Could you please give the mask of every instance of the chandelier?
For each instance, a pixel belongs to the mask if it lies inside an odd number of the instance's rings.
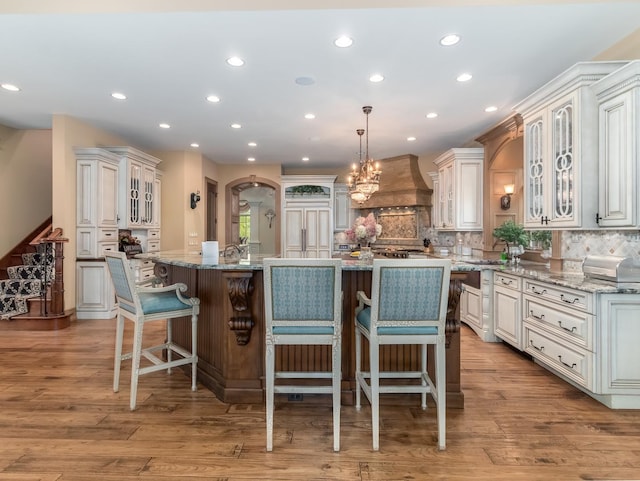
[[[372,106],[364,106],[362,109],[366,116],[366,130],[362,129],[357,129],[356,131],[360,139],[359,161],[359,165],[353,164],[351,173],[348,178],[349,188],[349,193],[352,200],[361,204],[367,201],[373,194],[379,190],[379,180],[381,172],[379,163],[375,162],[369,157],[368,144],[368,117],[372,110]],[[366,148],[364,161],[362,155],[362,135],[366,133]]]

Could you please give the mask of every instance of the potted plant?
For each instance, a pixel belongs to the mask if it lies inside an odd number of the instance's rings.
[[[493,246],[494,248],[499,241],[505,242],[507,254],[511,252],[511,247],[528,245],[529,237],[523,226],[518,224],[511,220],[507,220],[501,225],[495,228],[492,235],[497,239]]]
[[[530,236],[532,241],[534,242],[536,247],[546,251],[551,246],[551,242],[552,236],[551,231],[547,230],[536,230],[531,232]]]

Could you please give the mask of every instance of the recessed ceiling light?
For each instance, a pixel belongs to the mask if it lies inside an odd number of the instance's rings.
[[[350,47],[353,43],[353,39],[345,35],[338,37],[334,42],[334,44],[338,47],[343,48]]]
[[[239,129],[241,128],[241,124],[237,123],[230,124],[231,128],[235,129]]]
[[[20,88],[12,84],[4,83],[0,85],[3,89],[14,92],[20,91]]]
[[[485,108],[485,112],[487,112],[489,113],[497,111],[499,109],[495,106],[489,106]]]
[[[199,144],[197,143],[192,143],[189,145],[193,148],[198,148],[199,146]]]
[[[416,137],[412,136],[408,137],[407,136],[407,141],[412,142],[416,140]]]
[[[459,82],[465,82],[471,80],[472,76],[472,75],[468,73],[464,73],[460,75],[455,79]]]
[[[305,119],[315,119],[316,115],[312,113],[308,113],[304,115]]]
[[[376,83],[380,82],[384,80],[384,76],[380,74],[374,74],[370,76],[369,80],[374,83]]]
[[[170,127],[171,126],[167,123],[161,123],[160,122],[159,127],[165,129],[169,129]]]
[[[438,114],[435,112],[431,112],[427,114],[426,117],[430,119],[433,119],[438,117]]]
[[[248,146],[252,147],[256,147],[257,145],[257,143],[255,142],[248,142]]]
[[[210,95],[206,97],[207,102],[216,103],[220,102],[220,98],[218,96],[214,95]]]
[[[256,159],[253,157],[249,157],[246,159],[250,162],[254,162]]]
[[[230,65],[235,67],[239,67],[244,65],[244,60],[239,57],[235,56],[234,56],[227,59],[226,62]]]
[[[128,97],[124,94],[119,92],[115,92],[110,95],[115,99],[120,100],[126,100],[127,98]]]
[[[309,161],[309,157],[305,157],[307,156],[301,158],[303,159],[300,159],[304,162],[308,162]]]
[[[315,81],[312,77],[306,77],[302,76],[304,77],[298,77],[295,79],[295,83],[302,86],[307,86],[312,85],[316,82]]]
[[[448,34],[440,39],[440,44],[443,46],[451,46],[456,44],[460,42],[461,38],[459,35],[455,34]]]

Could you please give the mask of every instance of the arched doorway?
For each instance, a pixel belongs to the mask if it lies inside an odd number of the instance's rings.
[[[226,219],[225,224],[225,244],[241,244],[240,235],[241,223],[248,214],[254,229],[246,241],[249,245],[252,253],[279,255],[281,248],[280,231],[281,227],[280,214],[280,186],[272,180],[251,175],[234,180],[226,185],[225,190]]]

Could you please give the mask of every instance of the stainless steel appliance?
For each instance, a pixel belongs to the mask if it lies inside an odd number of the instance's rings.
[[[640,259],[635,259],[630,257],[612,256],[602,256],[592,255],[585,258],[583,262],[583,273],[585,277],[603,280],[616,283],[640,283]]]

